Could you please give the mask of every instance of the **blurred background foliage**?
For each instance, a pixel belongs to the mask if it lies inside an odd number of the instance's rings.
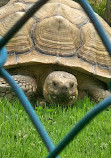
[[[102,17],[104,18],[106,7],[106,1],[108,0],[88,0],[91,5],[95,11],[96,12]]]
[[[88,0],[88,1],[91,5],[95,12],[101,16],[105,21],[106,19],[106,21],[111,27],[111,0]],[[79,0],[75,0],[73,1],[79,2]]]
[[[88,1],[91,5],[95,12],[99,14],[100,16],[104,18],[104,16],[106,8],[106,1],[108,0],[88,0]],[[73,0],[77,2],[80,0]]]

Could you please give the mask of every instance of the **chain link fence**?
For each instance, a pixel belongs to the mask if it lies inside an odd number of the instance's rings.
[[[49,156],[48,154],[47,158],[59,158],[59,154],[75,137],[89,122],[101,112],[105,109],[110,105],[111,105],[111,97],[108,97],[98,104],[85,115],[69,132],[58,144],[56,147],[55,147],[53,143],[42,124],[38,117],[27,98],[22,90],[16,83],[11,76],[3,67],[6,61],[7,57],[7,51],[5,47],[4,47],[7,43],[14,35],[26,22],[40,7],[46,3],[47,3],[48,0],[40,0],[35,3],[17,23],[8,31],[0,41],[0,77],[4,78],[11,86],[13,90],[16,94],[22,103],[24,107],[36,129],[40,135],[47,148],[49,152]],[[111,44],[109,38],[108,38],[104,29],[98,20],[93,10],[87,1],[88,0],[79,0],[80,5],[84,8],[87,14],[93,23],[106,48],[110,55],[111,57]]]

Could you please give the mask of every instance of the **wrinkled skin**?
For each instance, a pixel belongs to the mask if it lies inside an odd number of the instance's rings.
[[[77,85],[77,81],[74,75],[71,74],[66,72],[59,71],[55,71],[51,73],[47,76],[47,77],[44,84],[43,89],[43,94],[45,99],[49,102],[53,103],[66,105],[66,106],[71,104],[74,103],[77,98],[78,94]]]

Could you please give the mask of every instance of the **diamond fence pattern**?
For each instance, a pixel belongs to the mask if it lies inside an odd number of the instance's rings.
[[[45,4],[48,0],[40,0],[35,3],[17,23],[10,29],[0,41],[0,77],[2,77],[9,83],[16,94],[22,103],[26,112],[27,112],[30,118],[36,129],[40,135],[49,152],[49,155],[45,157],[50,158],[59,158],[59,154],[75,137],[91,120],[111,104],[111,97],[108,97],[98,104],[85,115],[69,132],[58,144],[56,147],[55,147],[53,143],[42,124],[31,105],[21,88],[17,85],[11,76],[3,67],[4,63],[5,64],[7,57],[7,52],[5,47],[4,47],[6,44],[13,36],[25,23],[41,6]],[[84,8],[89,17],[93,23],[106,48],[110,55],[111,57],[111,45],[110,41],[107,36],[104,30],[104,29],[98,20],[93,10],[87,1],[88,0],[79,0],[80,5]],[[111,90],[111,87],[109,87],[110,88]]]

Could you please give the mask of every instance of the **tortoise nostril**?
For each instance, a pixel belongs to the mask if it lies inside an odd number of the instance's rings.
[[[64,86],[61,87],[61,89],[64,93],[65,92],[68,90],[68,87],[64,85]]]

